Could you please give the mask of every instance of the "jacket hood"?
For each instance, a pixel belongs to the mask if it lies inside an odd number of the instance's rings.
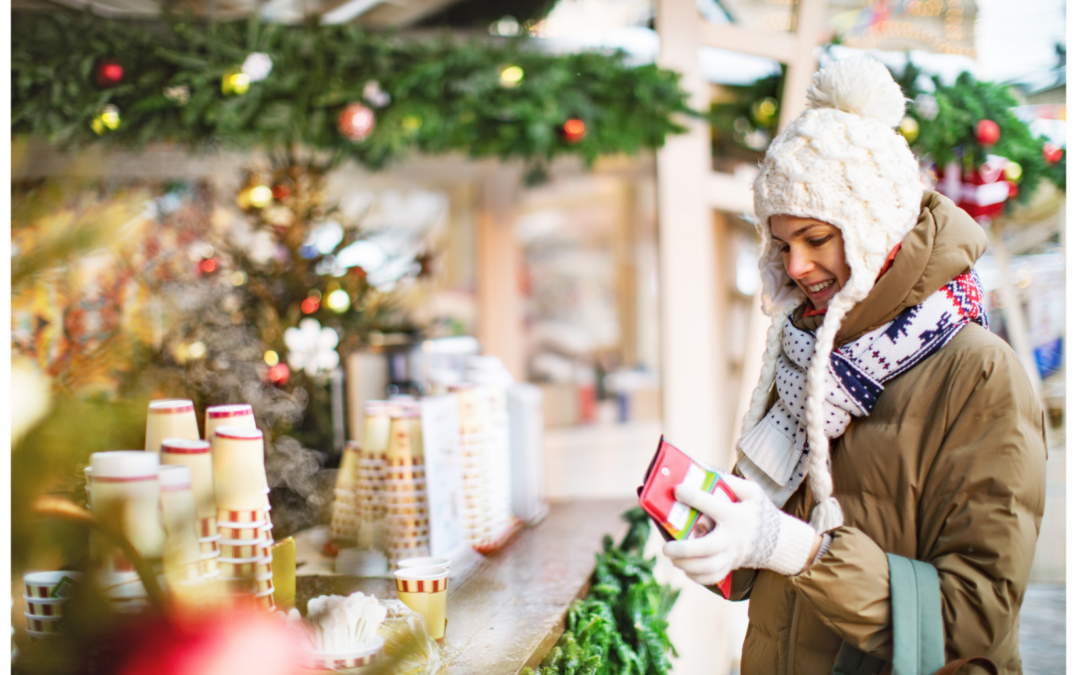
[[[921,303],[955,277],[970,270],[987,247],[987,239],[982,227],[947,197],[927,190],[922,196],[920,212],[916,226],[903,238],[901,248],[892,265],[878,280],[868,295],[845,315],[834,344],[842,345],[893,319],[903,310]],[[822,324],[824,316],[802,317],[806,304],[794,312],[798,317],[794,323],[803,330],[814,331]]]

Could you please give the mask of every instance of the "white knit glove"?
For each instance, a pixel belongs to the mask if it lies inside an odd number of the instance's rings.
[[[710,494],[686,485],[677,486],[675,496],[678,501],[712,518],[717,524],[711,532],[697,539],[666,542],[662,552],[692,580],[707,586],[719,583],[734,569],[746,568],[769,569],[785,576],[799,574],[806,566],[816,539],[816,531],[809,524],[778,509],[755,482],[725,474],[724,480],[740,501],[734,504],[721,494]]]

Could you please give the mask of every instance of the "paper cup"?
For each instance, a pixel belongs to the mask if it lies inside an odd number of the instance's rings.
[[[262,432],[257,429],[250,429],[228,426],[217,427],[211,440],[215,501],[219,510],[219,520],[241,522],[236,518],[222,518],[220,510],[265,511],[269,505],[267,497],[268,489],[264,461],[264,441]]]
[[[401,569],[394,572],[399,599],[408,606],[424,615],[429,633],[437,640],[441,640],[444,635],[446,620],[446,599],[448,583],[448,571],[440,567],[427,566]]]
[[[308,664],[310,668],[336,671],[359,668],[373,664],[384,651],[385,639],[381,636],[376,636],[376,640],[370,643],[358,645],[350,649],[335,652],[313,651]]]
[[[199,539],[200,556],[204,556],[207,554],[220,554],[220,549],[219,545],[222,538],[220,534],[216,536],[208,538],[203,538]]]
[[[112,451],[91,454],[94,512],[99,518],[104,516],[119,517],[122,531],[136,550],[145,558],[153,559],[162,557],[165,540],[165,532],[159,517],[161,491],[158,477],[159,457],[156,452],[150,453],[142,451]],[[116,556],[110,553],[109,557],[116,565]]]
[[[43,617],[60,617],[64,616],[64,607],[67,602],[65,598],[32,598],[25,595],[23,596],[26,606],[25,614]]]
[[[221,509],[217,510],[217,520],[220,522],[237,523],[263,523],[269,520],[268,509],[233,510]]]
[[[215,429],[223,426],[229,426],[253,429],[257,428],[251,404],[230,404],[207,407],[205,414],[205,439],[213,439]]]
[[[200,520],[211,519],[215,513],[212,460],[208,441],[166,438],[161,441],[161,464],[187,466],[191,474],[191,488],[195,499],[197,515]]]
[[[151,401],[148,409],[145,442],[145,450],[156,454],[160,452],[162,441],[167,438],[194,440],[200,439],[194,408],[192,401],[184,399],[165,399]]]
[[[75,585],[81,580],[81,574],[73,571],[40,571],[27,573],[23,577],[26,597],[35,598],[56,598],[65,599],[71,595]]]
[[[62,632],[62,621],[64,617],[60,616],[38,616],[25,613],[28,630],[32,630],[38,633],[56,634]]]

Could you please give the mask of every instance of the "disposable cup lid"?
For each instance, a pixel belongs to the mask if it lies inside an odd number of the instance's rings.
[[[68,599],[63,597],[53,598],[36,598],[28,596],[24,593],[22,597],[25,601],[39,604],[54,605],[66,603]]]
[[[206,411],[207,417],[211,419],[219,419],[232,417],[253,415],[253,410],[251,404],[226,404],[228,405],[209,406]]]
[[[121,450],[115,451],[93,453],[91,457],[92,475],[94,480],[106,478],[156,478],[159,464],[159,457],[157,453],[138,450]]]
[[[182,465],[163,465],[158,467],[158,478],[161,485],[162,489],[170,489],[191,488],[191,475],[189,467]]]
[[[162,441],[161,452],[169,454],[204,454],[210,452],[210,445],[209,441],[167,438]]]
[[[178,413],[194,411],[194,406],[192,401],[187,399],[162,399],[158,400],[154,400],[149,403],[149,411],[155,413]]]
[[[236,440],[262,440],[263,434],[262,430],[233,426],[223,426],[215,428],[214,433],[215,437]]]

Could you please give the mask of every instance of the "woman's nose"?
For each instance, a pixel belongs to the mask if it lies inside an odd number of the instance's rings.
[[[813,270],[813,263],[805,253],[797,249],[793,248],[789,254],[786,269],[787,273],[792,279],[797,280],[801,278]]]

